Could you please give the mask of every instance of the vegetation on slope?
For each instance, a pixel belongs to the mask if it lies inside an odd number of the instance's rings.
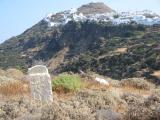
[[[77,72],[80,70],[87,72],[88,71],[93,71],[98,73],[102,75],[109,76],[116,79],[121,79],[131,77],[145,77],[152,78],[151,74],[160,69],[160,33],[160,26],[156,25],[154,26],[150,26],[138,25],[134,23],[127,25],[122,24],[117,26],[112,25],[111,23],[99,22],[76,22],[72,21],[64,26],[60,26],[56,28],[49,28],[45,22],[41,21],[36,25],[26,31],[21,35],[11,39],[0,45],[0,57],[3,59],[0,59],[0,67],[5,68],[12,67],[18,67],[23,69],[28,67],[32,65],[35,60],[42,60],[46,63],[52,59],[57,58],[58,52],[65,48],[69,48],[68,52],[64,56],[63,63],[58,66],[56,70],[51,68],[51,71],[56,72],[61,72],[70,71]]]
[[[0,86],[0,118],[5,120],[16,119],[14,120],[25,119],[29,119],[31,120],[40,119],[44,120],[49,119],[60,120],[58,119],[81,120],[97,120],[101,119],[112,120],[112,119],[117,120],[159,120],[160,114],[159,115],[160,109],[160,101],[159,86],[155,87],[150,83],[143,79],[139,78],[134,78],[130,79],[126,79],[121,81],[117,81],[117,86],[114,86],[112,80],[110,81],[111,87],[104,86],[97,88],[84,88],[80,90],[75,92],[75,94],[54,92],[53,97],[53,102],[49,104],[43,104],[43,105],[38,102],[32,102],[30,96],[30,92],[28,91],[29,85],[24,83],[24,81],[19,81],[12,83],[8,82],[8,84],[4,84]],[[56,81],[61,81],[58,83],[62,83],[63,87],[66,83],[71,85],[68,87],[71,87],[74,81],[68,79],[74,79],[73,75],[66,75],[60,78],[61,74]],[[142,86],[148,86],[147,89]],[[144,82],[138,82],[142,80]],[[94,79],[91,80],[94,82]],[[92,83],[89,84],[92,85]],[[86,81],[81,81],[84,82]]]

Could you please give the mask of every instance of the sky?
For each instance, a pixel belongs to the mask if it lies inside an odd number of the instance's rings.
[[[1,43],[5,40],[9,39],[11,37],[16,36],[20,34],[38,22],[45,17],[48,13],[61,11],[73,8],[77,8],[82,5],[91,2],[103,2],[114,10],[127,11],[129,10],[134,11],[138,10],[138,11],[147,9],[156,12],[160,13],[160,0],[0,0],[0,43]]]

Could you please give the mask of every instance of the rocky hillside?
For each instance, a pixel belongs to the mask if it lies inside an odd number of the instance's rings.
[[[81,7],[74,11],[75,10],[66,11],[54,14],[51,14],[29,29],[22,34],[18,36],[12,38],[6,41],[0,45],[0,67],[5,69],[10,67],[14,67],[25,70],[36,62],[39,61],[43,61],[50,69],[52,73],[57,73],[67,71],[79,72],[80,70],[85,72],[92,71],[96,72],[102,75],[109,76],[116,79],[119,79],[131,77],[138,77],[159,78],[160,62],[160,26],[158,23],[159,18],[158,15],[152,14],[142,17],[143,21],[142,23],[152,18],[152,22],[150,22],[150,25],[146,24],[140,24],[134,15],[129,19],[125,13],[125,20],[126,21],[122,20],[124,14],[115,14],[115,11],[106,6],[102,3],[91,3]],[[119,22],[114,22],[120,20]],[[99,17],[92,17],[97,16]]]
[[[91,4],[84,5],[79,8],[78,7],[78,11],[79,13],[88,14],[96,14],[99,13],[97,14],[108,13],[115,11],[113,10],[109,7],[107,6],[103,3],[95,3],[97,4],[93,3],[89,3]]]

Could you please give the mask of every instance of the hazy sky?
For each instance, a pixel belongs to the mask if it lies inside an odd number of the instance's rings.
[[[72,8],[76,8],[84,4],[94,1],[98,1],[106,3],[109,6],[113,9],[118,10],[124,11],[128,10],[132,10],[132,11],[148,9],[160,13],[160,0],[0,0],[0,42],[1,42],[13,36],[15,36],[21,33],[28,28],[29,28],[42,19],[46,14],[51,12],[55,12]]]

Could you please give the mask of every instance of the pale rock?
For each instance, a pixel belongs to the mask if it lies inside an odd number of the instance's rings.
[[[46,66],[38,65],[35,66],[31,68],[29,68],[28,72],[30,81],[30,85],[31,95],[34,100],[37,100],[43,102],[50,102],[48,101],[52,102],[53,100],[52,88],[51,83],[51,78],[48,72],[48,70]]]
[[[107,80],[100,78],[96,77],[95,80],[101,84],[109,86],[109,82]]]

